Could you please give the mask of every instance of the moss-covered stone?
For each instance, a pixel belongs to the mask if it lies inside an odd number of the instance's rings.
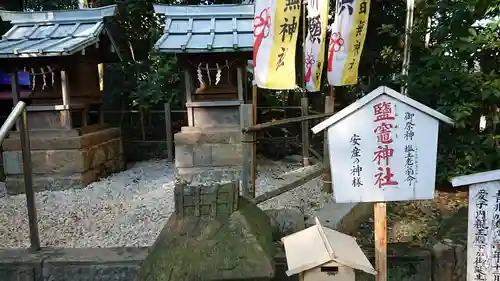
[[[270,280],[274,275],[272,232],[269,219],[264,212],[244,198],[239,198],[239,209],[228,218],[215,218],[190,216],[180,217],[174,214],[170,217],[141,267],[134,281],[158,281],[227,280]]]

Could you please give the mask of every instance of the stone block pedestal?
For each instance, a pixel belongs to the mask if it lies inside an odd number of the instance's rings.
[[[191,183],[191,176],[207,173],[210,173],[212,182],[218,178],[232,180],[228,178],[238,178],[241,171],[242,156],[241,135],[241,130],[239,127],[221,128],[207,128],[183,127],[180,133],[174,134],[175,148],[175,165],[177,170],[177,174],[180,179],[184,179]]]
[[[121,132],[119,128],[109,128],[83,134],[78,130],[52,130],[30,131],[31,154],[33,170],[33,181],[35,191],[54,190],[62,190],[74,188],[82,188],[91,183],[114,172],[123,170],[124,166]],[[3,142],[3,160],[6,177],[6,186],[9,194],[15,194],[24,193],[24,180],[22,160],[21,144],[18,133],[12,133],[10,137]]]

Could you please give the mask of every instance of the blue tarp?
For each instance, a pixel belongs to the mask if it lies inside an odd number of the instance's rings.
[[[19,85],[22,86],[30,86],[30,77],[29,73],[25,72],[18,72],[19,81]],[[0,85],[11,85],[11,78],[9,73],[6,73],[0,72]]]

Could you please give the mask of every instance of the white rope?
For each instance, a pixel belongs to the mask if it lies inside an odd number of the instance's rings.
[[[206,63],[206,70],[209,82],[209,85],[212,85],[212,83],[210,75],[210,69],[208,63]]]
[[[204,63],[207,66],[205,67],[203,67],[202,64],[204,64],[201,62],[197,65],[193,63],[190,61],[188,61],[188,63],[197,68],[200,67],[202,71],[213,70],[217,70],[217,68],[216,67],[212,68],[209,68],[208,63]],[[238,60],[235,60],[230,63],[228,62],[230,61],[226,60],[226,64],[225,65],[222,69],[228,68],[228,69]]]
[[[217,70],[216,77],[215,85],[218,85],[220,81],[222,72],[218,63],[216,63]]]
[[[198,80],[200,83],[200,85],[204,84],[201,70],[201,62],[198,66],[197,71],[197,76]]]
[[[32,85],[32,91],[34,91],[36,87],[36,76],[42,76],[43,80],[42,90],[46,90],[44,89],[48,87],[47,82],[46,76],[51,73],[51,83],[53,87],[55,83],[55,70],[49,66],[47,66],[48,71],[45,71],[44,67],[40,67],[40,72],[35,72],[35,68],[30,68],[29,74],[31,75]],[[28,72],[27,68],[25,67],[23,68],[24,72]]]

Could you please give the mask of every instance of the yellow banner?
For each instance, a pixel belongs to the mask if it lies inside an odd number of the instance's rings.
[[[268,71],[266,77],[266,88],[271,89],[292,89],[296,88],[295,60],[296,52],[296,43],[298,34],[298,30],[300,18],[301,4],[302,0],[276,0],[276,4],[274,13],[273,32],[273,43],[270,52]]]
[[[358,71],[360,59],[362,52],[366,35],[369,15],[370,1],[364,0],[357,0],[355,5],[354,20],[350,30],[348,48],[348,54],[342,74],[341,85],[349,85],[356,84],[358,80]]]
[[[307,5],[308,15],[308,32],[305,44],[304,53],[304,70],[305,88],[309,91],[320,91],[322,71],[324,67],[325,45],[328,18],[329,0],[309,0]]]

